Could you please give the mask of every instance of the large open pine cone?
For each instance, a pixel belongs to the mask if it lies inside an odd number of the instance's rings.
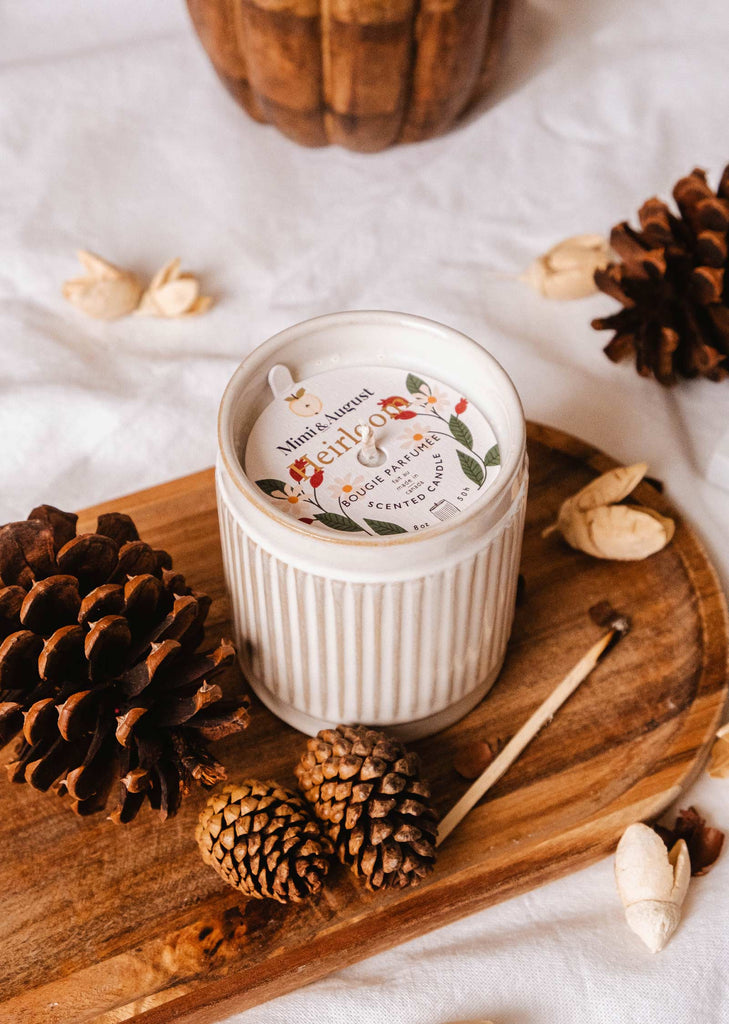
[[[82,816],[103,810],[116,783],[119,802],[111,816],[118,823],[132,820],[146,798],[164,819],[175,814],[192,781],[209,787],[226,775],[224,769],[208,752],[206,743],[245,728],[248,721],[246,697],[223,702],[221,688],[209,680],[235,657],[233,647],[226,640],[210,651],[198,652],[211,599],[191,591],[182,576],[172,571],[171,557],[141,541],[131,517],[113,513],[99,516],[96,533],[76,535],[76,516],[46,505],[34,509],[27,520],[0,527],[0,748],[22,730],[22,739],[9,769],[10,778],[45,791],[55,783],[72,798],[74,810]]]
[[[319,891],[328,872],[333,845],[313,819],[301,798],[271,781],[246,780],[235,786],[228,786],[210,797],[200,816],[196,836],[204,861],[213,867],[224,880],[248,896],[274,899],[280,902],[301,902]]]
[[[437,817],[430,804],[430,787],[420,776],[420,760],[416,754],[407,752],[403,745],[382,732],[365,727],[341,726],[320,731],[316,738],[311,739],[295,771],[300,788],[333,840],[340,860],[351,867],[355,875],[364,876],[368,889],[399,888],[419,883],[434,867]]]
[[[715,382],[729,376],[729,283],[726,279],[729,223],[729,167],[725,168],[716,194],[712,191],[702,170],[697,169],[677,183],[672,192],[681,216],[675,216],[666,204],[654,197],[646,201],[639,211],[640,231],[623,222],[611,232],[611,245],[623,262],[611,264],[594,274],[597,286],[624,306],[618,313],[592,321],[595,329],[616,331],[605,352],[615,362],[634,354],[639,374],[654,377],[663,385],[673,385],[679,377],[705,377]]]

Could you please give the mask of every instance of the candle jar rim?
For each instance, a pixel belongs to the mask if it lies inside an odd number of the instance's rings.
[[[277,333],[259,345],[241,361],[227,384],[220,403],[218,417],[219,468],[244,500],[250,526],[256,525],[262,534],[273,530],[280,541],[286,535],[298,545],[312,545],[320,551],[337,547],[379,550],[438,541],[467,530],[491,508],[503,503],[504,496],[511,491],[523,466],[526,441],[525,420],[520,400],[512,381],[499,362],[483,347],[467,335],[440,322],[413,314],[381,310],[357,310],[332,313],[301,321]],[[361,326],[403,328],[456,345],[487,369],[511,415],[509,445],[492,422],[503,459],[498,477],[479,499],[452,519],[422,531],[384,536],[359,535],[316,532],[288,517],[265,499],[254,486],[244,470],[245,449],[252,422],[244,438],[236,437],[236,417],[246,384],[254,375],[267,379],[268,371],[277,363],[292,364],[284,353],[293,346],[332,328],[345,332],[348,327]],[[337,364],[371,366],[379,363],[392,367],[401,365],[396,352],[373,359],[366,350],[361,359]],[[336,362],[307,372],[312,375],[336,368]],[[435,369],[432,374],[442,380],[446,375]]]

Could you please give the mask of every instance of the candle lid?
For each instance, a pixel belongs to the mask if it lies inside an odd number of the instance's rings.
[[[456,518],[491,487],[501,471],[499,446],[486,409],[479,405],[477,396],[466,395],[424,371],[384,366],[339,366],[295,382],[285,365],[276,364],[268,375],[273,398],[252,426],[245,449],[244,466],[247,477],[267,498],[268,502],[303,527],[316,533],[386,536],[424,531]]]

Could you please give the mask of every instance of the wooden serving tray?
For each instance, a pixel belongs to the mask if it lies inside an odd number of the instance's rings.
[[[211,1022],[312,981],[329,972],[581,867],[609,853],[629,822],[656,817],[699,772],[727,696],[727,612],[717,578],[698,539],[682,521],[670,547],[642,563],[605,563],[570,550],[557,535],[542,541],[540,530],[553,520],[560,502],[614,462],[585,444],[550,428],[529,426],[531,477],[522,569],[527,581],[502,674],[489,697],[460,723],[414,746],[423,757],[439,811],[445,812],[468,785],[452,769],[454,755],[466,740],[509,738],[599,635],[586,611],[601,598],[632,615],[633,632],[588,679],[483,801],[441,847],[435,872],[423,887],[399,893],[369,894],[342,866],[335,868],[323,896],[311,905],[284,907],[269,901],[241,900],[201,860],[192,833],[206,794],[193,793],[174,820],[162,825],[148,808],[130,827],[76,818],[59,798],[0,780],[0,1023],[15,1024]],[[93,529],[96,513],[114,508],[132,513],[145,540],[167,548],[192,585],[213,595],[209,637],[228,634],[228,605],[223,586],[212,471],[207,471],[83,512],[79,529]],[[293,785],[292,769],[303,747],[303,737],[256,702],[250,729],[216,746],[232,780],[252,775]],[[676,515],[657,490],[644,482],[636,492],[640,502]]]

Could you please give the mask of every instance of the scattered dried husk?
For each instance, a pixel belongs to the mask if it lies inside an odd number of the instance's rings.
[[[564,502],[560,508],[557,523],[543,532],[543,537],[557,529],[572,547],[597,558],[612,560],[641,560],[659,551],[669,543],[676,531],[673,520],[648,507],[616,504],[629,495],[645,475],[648,468],[645,462],[625,467],[619,467],[603,474]]]
[[[628,925],[654,953],[662,950],[679,924],[681,913],[691,874],[689,855],[686,843],[681,839],[669,850],[653,829],[638,822],[628,827],[621,839],[616,852],[615,867],[616,884],[625,910]]]
[[[723,846],[724,834],[721,830],[707,825],[705,820],[695,807],[691,806],[685,810],[681,810],[672,828],[656,825],[654,829],[668,848],[680,840],[684,840],[687,846],[691,865],[691,874],[697,876],[706,874],[718,857]]]
[[[159,270],[145,291],[135,274],[112,264],[93,253],[81,250],[77,256],[87,272],[86,276],[66,281],[63,286],[63,297],[92,318],[112,320],[135,312],[145,315],[166,318],[200,315],[211,309],[213,298],[200,295],[200,283],[193,274],[180,272],[180,259],[172,260]]]
[[[86,276],[69,280],[64,283],[62,290],[63,298],[92,318],[111,320],[130,314],[136,308],[142,294],[142,286],[134,274],[112,264],[93,253],[81,249],[78,253],[79,260],[86,271]]]
[[[213,303],[212,297],[200,295],[200,285],[196,277],[188,272],[182,272],[180,259],[176,258],[161,268],[153,278],[142,297],[137,310],[137,314],[166,318],[174,318],[199,315],[208,311]]]
[[[711,758],[708,768],[708,772],[711,777],[724,779],[729,777],[729,722],[717,732],[716,737],[711,753]]]
[[[594,234],[585,234],[567,238],[536,259],[519,278],[547,298],[562,300],[580,299],[598,291],[594,279],[595,271],[606,267],[612,261],[609,243],[604,237]]]

